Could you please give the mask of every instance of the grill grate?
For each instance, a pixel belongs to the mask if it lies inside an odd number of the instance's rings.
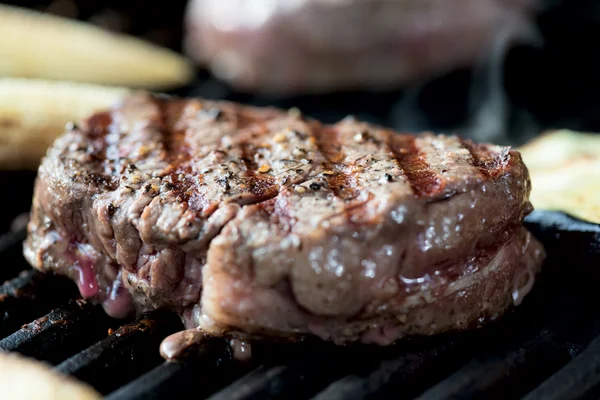
[[[194,393],[200,397],[204,397],[224,386],[230,381],[235,379],[246,369],[233,367],[227,346],[224,341],[215,339],[202,343],[189,350],[185,357],[176,362],[163,362],[147,373],[139,377],[111,394],[108,398],[112,400],[155,399],[180,398],[187,393]]]
[[[525,397],[526,400],[541,399],[554,400],[572,398],[598,398],[600,394],[600,336],[591,342],[586,349],[573,361],[567,365],[540,386]]]
[[[16,351],[27,356],[47,361],[56,364],[66,357],[83,349],[92,342],[99,339],[99,321],[104,319],[101,310],[82,300],[74,300],[65,305],[54,310],[48,314],[24,326],[16,332],[0,341],[0,349],[8,351]]]
[[[144,315],[132,322],[122,326],[105,338],[61,363],[57,368],[61,372],[72,375],[89,383],[102,393],[107,394],[159,364],[162,360],[158,352],[158,348],[163,338],[183,327],[174,314],[162,311],[158,311]]]

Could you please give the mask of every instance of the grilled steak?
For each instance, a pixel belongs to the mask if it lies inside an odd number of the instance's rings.
[[[339,343],[358,341],[387,344],[406,334],[430,334],[473,326],[495,318],[529,291],[545,252],[520,223],[531,210],[529,174],[516,150],[462,140],[456,136],[403,134],[348,118],[334,125],[324,125],[298,113],[204,100],[184,100],[137,94],[108,112],[100,113],[67,130],[50,149],[39,170],[25,254],[32,266],[72,276],[84,297],[101,300],[109,314],[119,317],[131,312],[166,307],[179,311],[189,328],[199,327],[211,334],[242,338],[260,336],[296,338],[312,334]]]
[[[534,5],[541,2],[534,0],[275,0],[268,1],[242,0],[215,1],[211,0],[192,0],[188,6],[186,47],[189,54],[208,66],[219,76],[240,88],[272,92],[316,92],[328,90],[401,86],[414,80],[426,78],[454,69],[472,66],[485,57],[496,40],[506,41],[524,38],[530,26]]]

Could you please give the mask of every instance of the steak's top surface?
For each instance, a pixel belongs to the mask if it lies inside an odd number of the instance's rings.
[[[380,286],[389,276],[400,277],[399,284],[408,287],[426,275],[463,274],[450,268],[458,263],[468,269],[470,257],[477,257],[481,250],[507,241],[531,207],[527,199],[530,188],[528,173],[516,150],[462,140],[456,136],[403,134],[348,118],[334,125],[324,125],[291,111],[252,108],[225,102],[165,99],[143,94],[130,97],[109,112],[96,114],[58,138],[40,167],[26,252],[27,259],[37,268],[60,269],[78,277],[83,294],[109,296],[127,287],[139,302],[184,308],[199,302],[204,264],[213,264],[210,269],[268,287],[285,283],[303,308],[318,315],[352,315],[379,294],[393,289]]]
[[[197,217],[208,217],[221,205],[229,203],[246,204],[259,202],[276,196],[279,192],[292,189],[304,193],[296,187],[318,179],[325,191],[331,193],[331,202],[344,202],[348,213],[356,203],[378,193],[395,193],[399,200],[436,201],[471,189],[486,181],[491,181],[511,175],[521,179],[522,186],[528,190],[527,175],[518,153],[507,148],[461,140],[454,136],[424,134],[417,136],[402,134],[348,118],[332,126],[325,126],[291,111],[286,113],[275,109],[254,108],[223,102],[195,100],[166,100],[141,95],[126,99],[124,104],[109,112],[98,114],[66,133],[50,151],[42,167],[43,172],[56,165],[57,170],[72,171],[68,176],[54,176],[98,193],[126,187],[125,181],[133,185],[148,184],[142,189],[156,195],[167,194]],[[321,192],[312,186],[309,197],[318,197]]]

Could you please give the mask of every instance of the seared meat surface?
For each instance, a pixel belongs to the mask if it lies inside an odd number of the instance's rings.
[[[208,66],[219,76],[239,88],[271,92],[317,92],[343,89],[370,88],[386,89],[405,85],[411,81],[425,79],[455,69],[473,66],[489,55],[495,41],[510,41],[525,38],[529,31],[534,8],[540,2],[535,0],[250,0],[191,0],[187,13],[186,47],[190,55]]]
[[[407,334],[431,334],[478,325],[499,315],[528,292],[545,253],[537,241],[520,225],[524,216],[531,211],[529,175],[518,152],[498,146],[472,143],[454,136],[401,134],[350,118],[326,126],[295,111],[247,107],[227,102],[173,99],[137,93],[109,111],[92,116],[57,139],[40,166],[25,253],[32,266],[72,276],[84,297],[100,300],[109,314],[119,317],[131,312],[166,307],[179,311],[189,328],[199,327],[210,334],[236,337],[275,336],[293,339],[312,334],[339,343],[358,341],[388,344]]]

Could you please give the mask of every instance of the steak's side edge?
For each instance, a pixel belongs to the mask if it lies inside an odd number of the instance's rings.
[[[388,345],[405,336],[438,334],[447,331],[456,331],[483,326],[487,322],[498,318],[514,305],[519,305],[531,289],[545,256],[544,247],[525,229],[520,227],[508,242],[498,247],[489,249],[478,258],[459,268],[470,269],[468,273],[450,282],[432,284],[429,288],[399,294],[384,300],[375,301],[357,314],[347,317],[330,317],[315,315],[298,304],[288,287],[258,287],[222,271],[211,262],[205,267],[206,275],[211,279],[205,279],[202,302],[202,313],[190,315],[188,326],[198,326],[210,334],[230,336],[245,339],[254,337],[280,337],[288,339],[312,335],[341,344],[358,342]]]

